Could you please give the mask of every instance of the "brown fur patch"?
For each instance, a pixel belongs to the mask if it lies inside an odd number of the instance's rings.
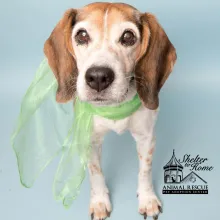
[[[142,159],[143,158],[139,152],[138,151],[138,156],[141,161]]]
[[[52,32],[50,36],[45,43],[44,48],[44,52],[47,57],[50,66],[58,82],[58,86],[56,98],[57,102],[66,102],[73,98],[75,91],[76,80],[78,73],[75,60],[73,57],[73,51],[72,46],[69,42],[70,38],[70,34],[72,29],[72,23],[75,18],[76,14],[76,10],[71,9],[66,11],[63,17],[56,26]]]
[[[145,160],[148,165],[150,165],[152,162],[152,157],[149,157]]]
[[[176,60],[176,55],[175,48],[169,40],[165,32],[158,22],[156,18],[152,14],[146,13],[142,15],[143,34],[142,47],[140,56],[141,58],[135,68],[135,73],[137,77],[137,90],[140,97],[143,101],[146,107],[153,110],[157,108],[159,104],[158,94],[161,88],[171,72],[174,64]]]
[[[102,33],[104,32],[104,18],[107,11],[108,11],[108,17],[107,22],[108,30],[110,30],[111,26],[116,23],[120,21],[128,21],[132,22],[138,26],[139,28],[140,20],[140,14],[137,9],[129,5],[121,3],[92,3],[79,10],[76,20],[77,22],[82,21],[88,21],[93,25],[95,25],[98,30]]]
[[[154,147],[152,147],[148,152],[149,155],[152,155],[154,151]]]
[[[98,174],[101,173],[101,169],[97,166],[93,164],[90,164],[89,167],[90,170],[92,175]]]

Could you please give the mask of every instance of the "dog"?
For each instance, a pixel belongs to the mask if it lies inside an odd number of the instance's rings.
[[[138,188],[137,192],[139,203],[138,212],[143,215],[145,219],[150,216],[157,220],[162,204],[155,194],[152,183],[151,171],[152,169],[152,160],[156,141],[154,129],[158,113],[159,99],[159,92],[172,70],[177,58],[175,49],[165,32],[158,22],[154,15],[147,13],[141,13],[135,8],[127,4],[121,3],[92,3],[80,9],[71,9],[67,10],[46,41],[44,47],[44,52],[48,60],[49,65],[55,75],[58,83],[58,87],[56,95],[56,102],[63,103],[73,100],[77,96],[83,101],[99,106],[114,106],[130,100],[138,93],[142,103],[140,108],[131,116],[121,120],[115,121],[104,118],[100,116],[94,116],[94,125],[92,137],[92,152],[88,164],[91,186],[91,198],[89,211],[93,219],[98,220],[104,219],[108,217],[112,211],[108,188],[107,188],[100,164],[101,152],[101,147],[104,135],[111,129],[119,134],[128,129],[136,142],[139,161]]]

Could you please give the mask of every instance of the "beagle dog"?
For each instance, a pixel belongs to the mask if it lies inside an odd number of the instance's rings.
[[[93,220],[99,220],[104,219],[109,216],[112,211],[108,188],[107,188],[100,164],[101,152],[101,147],[104,135],[110,130],[114,130],[119,134],[126,130],[130,131],[137,144],[137,150],[139,161],[138,187],[137,192],[139,203],[139,213],[146,217],[151,216],[156,220],[161,210],[161,203],[155,194],[153,187],[151,174],[153,153],[155,148],[155,137],[154,128],[157,116],[159,101],[158,97],[159,92],[172,70],[176,59],[176,51],[163,29],[158,22],[154,15],[147,13],[142,13],[133,7],[129,5],[121,3],[92,3],[80,9],[71,9],[67,10],[62,18],[55,27],[50,36],[45,43],[44,48],[44,52],[48,60],[48,62],[58,82],[58,87],[56,97],[56,101],[60,103],[64,103],[74,99],[76,95],[83,101],[91,103],[98,106],[117,105],[132,99],[138,93],[142,103],[141,107],[131,116],[121,120],[115,121],[97,116],[94,117],[94,125],[92,137],[92,153],[88,164],[91,186],[91,198],[89,210]]]

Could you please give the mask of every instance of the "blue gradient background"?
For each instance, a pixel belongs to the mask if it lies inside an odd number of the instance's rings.
[[[157,136],[157,146],[153,162],[153,179],[156,192],[164,204],[164,212],[159,219],[164,220],[195,220],[220,219],[220,189],[219,130],[220,108],[220,18],[220,1],[215,0],[203,1],[205,0],[195,1],[154,0],[144,1],[127,0],[126,2],[136,7],[142,11],[147,11],[156,14],[160,22],[165,29],[170,39],[177,49],[178,59],[175,69],[160,93],[160,112],[156,128]],[[26,0],[15,1],[9,0],[1,1],[0,14],[0,119],[0,219],[9,220],[15,219],[42,220],[46,219],[61,220],[88,219],[89,191],[89,182],[87,177],[83,184],[81,193],[70,210],[66,211],[61,204],[54,201],[52,195],[51,188],[53,177],[58,161],[54,161],[38,180],[32,189],[21,188],[15,157],[8,141],[18,115],[21,99],[30,83],[39,64],[43,57],[42,49],[45,40],[66,9],[73,7],[78,8],[91,2],[84,0],[75,2],[68,0],[59,1],[45,0],[30,1]],[[105,138],[103,157],[103,168],[110,191],[113,208],[111,219],[117,220],[121,219],[134,220],[143,219],[137,212],[138,203],[136,197],[138,163],[134,141],[128,133],[121,136],[111,133]],[[169,160],[173,149],[176,149],[176,154],[180,159],[186,153],[196,156],[198,154],[209,159],[207,164],[214,166],[214,170],[210,172],[198,172],[209,183],[209,195],[162,195],[163,177],[163,167]]]

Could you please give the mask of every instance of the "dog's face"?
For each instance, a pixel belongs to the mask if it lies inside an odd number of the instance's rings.
[[[55,28],[50,37],[46,42],[44,50],[50,65],[58,81],[57,102],[65,102],[71,99],[76,95],[82,100],[96,104],[106,105],[121,102],[125,100],[129,91],[136,88],[139,95],[146,106],[151,109],[157,108],[158,104],[158,93],[172,69],[176,58],[175,50],[165,33],[156,20],[155,17],[149,14],[142,14],[136,9],[126,4],[112,3],[95,3],[78,10],[72,9],[68,10]]]
[[[135,64],[137,60],[140,49],[140,30],[139,30],[134,17],[128,18],[129,13],[122,13],[116,8],[95,7],[94,9],[86,8],[79,12],[78,20],[72,31],[72,42],[78,69],[77,94],[81,100],[97,103],[108,104],[124,101],[128,92],[134,85],[134,80],[132,80],[132,75],[134,71]]]

